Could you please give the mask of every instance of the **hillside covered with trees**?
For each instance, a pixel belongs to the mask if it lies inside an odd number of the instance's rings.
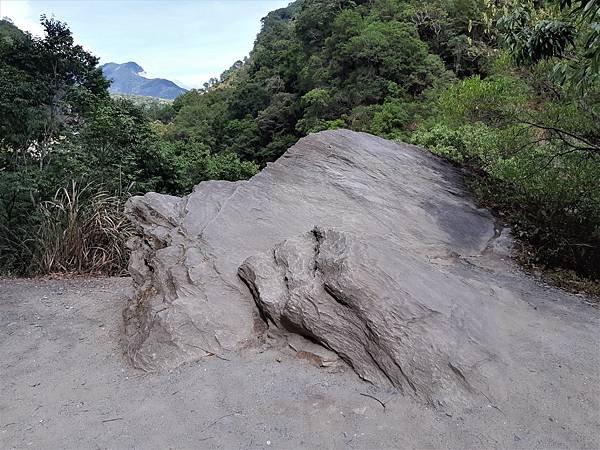
[[[274,160],[301,137],[324,129],[347,128],[419,144],[469,170],[472,187],[480,202],[495,209],[520,239],[522,260],[527,264],[558,269],[553,275],[578,286],[578,277],[594,280],[600,277],[600,64],[599,2],[595,0],[560,0],[529,3],[485,0],[299,0],[265,17],[251,54],[200,89],[178,96],[171,105],[143,109],[110,96],[97,59],[75,44],[66,24],[44,18],[45,39],[31,38],[4,21],[0,28],[0,269],[12,274],[70,271],[117,272],[123,268],[128,225],[120,213],[123,200],[130,194],[151,190],[184,195],[200,180],[248,178],[267,162]]]

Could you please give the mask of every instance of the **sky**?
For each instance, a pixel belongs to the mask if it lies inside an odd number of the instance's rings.
[[[68,24],[77,42],[100,58],[100,63],[134,61],[144,68],[147,77],[157,77],[169,79],[186,88],[199,87],[211,77],[217,77],[237,60],[247,56],[260,29],[260,19],[270,11],[287,6],[290,0],[58,0],[0,0],[0,17],[8,17],[20,28],[39,36],[43,32],[38,20],[42,13]]]

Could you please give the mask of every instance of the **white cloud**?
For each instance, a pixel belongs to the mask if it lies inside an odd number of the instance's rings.
[[[25,31],[27,31],[36,36],[43,36],[43,28],[39,22],[39,18],[34,13],[29,0],[0,0],[0,18],[8,17],[16,26]]]

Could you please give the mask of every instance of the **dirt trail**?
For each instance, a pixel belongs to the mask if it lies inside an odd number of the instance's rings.
[[[599,310],[563,294],[571,303],[549,297],[534,307],[580,331],[576,337],[580,345],[570,349],[577,364],[566,367],[559,360],[544,373],[537,374],[538,387],[557,393],[536,405],[527,397],[514,396],[500,405],[485,404],[451,415],[442,410],[429,409],[392,392],[380,391],[359,380],[351,370],[319,369],[285,351],[253,349],[225,361],[211,356],[166,373],[148,374],[132,369],[123,357],[121,312],[131,282],[127,279],[0,280],[0,448],[134,448],[147,449],[228,448],[600,448],[598,338]],[[367,394],[385,402],[385,408]]]

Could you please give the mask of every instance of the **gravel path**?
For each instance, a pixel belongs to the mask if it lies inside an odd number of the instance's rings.
[[[359,380],[351,370],[340,368],[319,369],[281,349],[251,349],[227,361],[212,357],[161,374],[147,374],[131,368],[123,358],[121,314],[130,283],[128,278],[41,280],[0,280],[0,448],[94,449],[101,448],[177,449],[208,448],[600,448],[600,408],[598,338],[599,310],[582,302],[567,304],[548,302],[535,305],[557,320],[564,321],[579,334],[572,336],[582,345],[572,348],[573,360],[566,366],[559,361],[539,376],[538,388],[556,391],[556,400],[532,404],[530,395],[513,395],[503,405],[481,404],[454,414],[427,408],[392,392],[380,391]],[[385,403],[385,408],[374,397]]]

